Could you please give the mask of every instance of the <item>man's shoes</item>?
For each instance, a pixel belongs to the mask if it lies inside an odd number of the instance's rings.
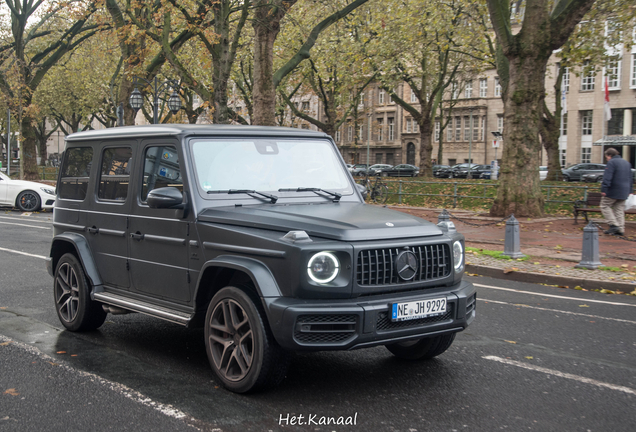
[[[614,225],[610,225],[608,230],[605,230],[604,233],[610,235],[616,235],[623,236],[624,234],[625,233],[621,232],[619,227]]]

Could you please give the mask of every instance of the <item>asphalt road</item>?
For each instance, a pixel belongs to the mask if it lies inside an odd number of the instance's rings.
[[[448,352],[429,362],[406,362],[397,360],[383,347],[347,352],[330,352],[295,355],[284,384],[270,392],[245,396],[232,394],[216,384],[205,354],[202,331],[188,329],[138,314],[110,316],[98,331],[80,334],[63,331],[53,307],[52,279],[43,267],[51,236],[51,213],[22,216],[16,211],[0,212],[0,431],[98,431],[170,431],[193,430],[238,432],[259,431],[488,431],[500,430],[571,431],[633,431],[636,390],[636,297],[614,296],[484,278],[468,278],[478,285],[477,319],[467,331],[459,334]],[[324,424],[330,420],[356,424]]]

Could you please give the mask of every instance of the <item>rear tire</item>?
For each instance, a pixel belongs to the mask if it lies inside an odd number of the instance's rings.
[[[410,360],[425,360],[433,358],[445,352],[452,344],[455,337],[455,333],[447,335],[443,335],[411,341],[399,342],[394,344],[386,345],[386,347],[392,354],[401,359]]]
[[[276,386],[284,379],[289,363],[289,355],[277,344],[264,318],[265,314],[256,296],[236,287],[229,286],[220,290],[210,302],[206,316],[205,329],[205,340],[206,350],[211,367],[225,388],[237,393],[244,393]]]
[[[82,265],[74,254],[68,253],[61,257],[56,266],[54,286],[54,297],[56,309],[59,319],[66,329],[76,332],[94,330],[100,327],[105,321],[107,314],[103,309],[101,303],[93,301],[90,296],[90,289]]]

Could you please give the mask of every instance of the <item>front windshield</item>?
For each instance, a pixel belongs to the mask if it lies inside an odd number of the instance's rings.
[[[353,194],[348,175],[332,145],[327,140],[300,140],[253,139],[245,140],[199,139],[192,143],[192,153],[199,187],[207,193],[224,192],[231,190],[248,190],[278,192],[282,189],[317,188],[345,194]]]

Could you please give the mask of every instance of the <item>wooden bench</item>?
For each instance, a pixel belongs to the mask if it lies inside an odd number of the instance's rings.
[[[586,200],[579,200],[575,201],[574,208],[574,223],[577,224],[578,222],[578,214],[583,213],[586,222],[589,222],[587,213],[601,213],[600,202],[603,195],[599,192],[589,192]],[[625,210],[625,214],[636,214],[636,209]]]

